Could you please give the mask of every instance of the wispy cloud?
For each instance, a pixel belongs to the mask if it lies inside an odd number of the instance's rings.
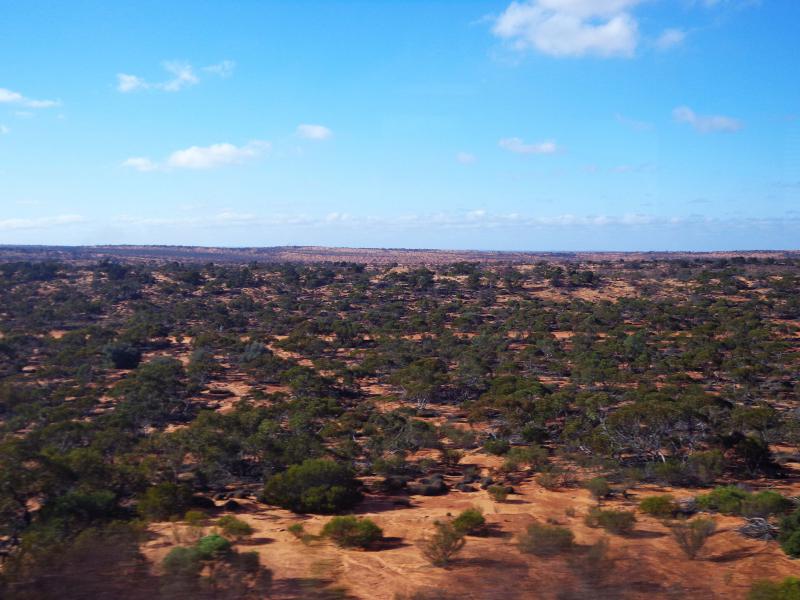
[[[635,131],[640,132],[649,131],[653,129],[652,123],[627,117],[619,113],[615,114],[615,120],[619,123]]]
[[[20,93],[4,88],[0,88],[0,104],[11,104],[35,109],[50,108],[60,106],[60,101],[56,100],[42,100],[29,98]]]
[[[321,141],[329,139],[333,136],[333,131],[329,128],[325,126],[317,124],[300,124],[296,129],[296,135],[302,138],[312,140]]]
[[[3,124],[0,124],[0,135],[5,135],[9,133],[10,133],[10,128]]]
[[[502,148],[511,152],[522,154],[553,154],[560,149],[555,142],[550,140],[544,141],[537,143],[526,143],[521,139],[517,137],[499,139],[498,145]]]
[[[299,214],[272,214],[268,216],[227,211],[207,215],[166,218],[119,216],[114,222],[133,226],[197,228],[222,227],[274,227],[323,228],[332,226],[356,229],[380,227],[395,231],[430,229],[448,230],[539,229],[667,228],[696,225],[735,228],[782,226],[800,226],[800,218],[778,217],[751,218],[745,217],[727,218],[698,215],[668,216],[637,213],[626,213],[621,215],[564,213],[551,215],[526,215],[518,213],[492,213],[482,208],[458,213],[445,213],[407,214],[388,216],[353,215],[345,212],[333,212],[319,216]]]
[[[731,117],[720,115],[700,115],[696,113],[690,108],[686,106],[682,106],[674,109],[672,114],[675,121],[681,123],[689,124],[696,130],[701,133],[724,132],[734,132],[739,130],[743,127],[743,123],[739,120]]]
[[[85,222],[87,220],[79,215],[70,214],[51,217],[27,218],[15,218],[0,220],[0,231],[26,230],[35,229],[44,229],[61,227]]]
[[[234,164],[238,164],[257,157],[270,149],[270,143],[265,141],[255,140],[239,147],[230,143],[219,143],[204,147],[194,146],[173,152],[162,162],[157,162],[147,157],[131,157],[122,162],[122,166],[142,172],[167,171],[174,169],[206,170]]]
[[[160,82],[150,82],[140,76],[124,73],[117,73],[117,90],[122,93],[129,93],[147,90],[155,90],[167,92],[177,92],[200,83],[201,79],[191,64],[187,62],[174,60],[162,62],[162,67],[172,77]],[[221,77],[229,77],[233,72],[235,65],[234,61],[227,60],[201,68],[202,72]]]
[[[634,55],[639,42],[638,23],[630,11],[643,0],[528,0],[521,2],[512,2],[494,22],[492,29],[494,35],[509,42],[517,50],[533,50],[556,57],[577,57],[589,55],[604,57],[630,57]]]
[[[456,161],[463,165],[469,165],[473,164],[477,162],[477,158],[474,154],[466,152],[458,152],[456,155]]]
[[[686,33],[682,30],[675,28],[669,28],[664,30],[656,40],[655,43],[656,47],[660,50],[668,50],[680,45],[685,41]]]

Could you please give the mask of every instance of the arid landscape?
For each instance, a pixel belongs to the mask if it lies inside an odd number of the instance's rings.
[[[202,249],[202,262],[176,261],[183,249],[3,249],[0,267],[0,494],[3,598],[166,597],[415,599],[484,598],[781,598],[781,582],[798,574],[800,498],[800,261],[793,253],[522,255],[372,251],[355,253],[334,249],[286,249],[249,252],[245,262],[227,250]]]

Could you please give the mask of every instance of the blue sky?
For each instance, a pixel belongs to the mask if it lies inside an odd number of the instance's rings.
[[[28,0],[0,6],[0,243],[47,244],[151,243],[235,246],[312,245],[539,250],[682,250],[800,248],[800,82],[798,74],[800,3],[793,0],[721,0],[339,1],[47,2]]]

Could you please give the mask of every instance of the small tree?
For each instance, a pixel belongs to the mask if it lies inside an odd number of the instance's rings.
[[[440,567],[447,567],[453,559],[462,549],[466,542],[464,535],[460,532],[449,522],[435,522],[436,531],[431,536],[423,540],[420,544],[421,551],[424,557],[435,566]]]
[[[709,537],[713,534],[716,529],[716,523],[713,519],[703,518],[698,518],[691,521],[682,521],[675,524],[671,528],[673,536],[680,547],[689,559],[694,560],[702,549]]]
[[[156,521],[165,520],[171,516],[183,514],[191,499],[191,492],[187,487],[166,482],[149,487],[139,500],[137,507],[138,512],[147,519]]]
[[[383,537],[383,530],[370,519],[359,519],[353,516],[338,516],[333,518],[323,527],[322,536],[330,538],[337,545],[344,548],[356,547],[361,548],[367,548],[373,545]]]
[[[291,466],[288,470],[269,479],[264,488],[264,501],[277,505],[299,513],[315,513],[328,514],[350,508],[361,499],[358,481],[350,468],[330,460],[322,459],[307,459],[302,464]]]

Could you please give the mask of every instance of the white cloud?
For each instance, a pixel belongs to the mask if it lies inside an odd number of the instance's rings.
[[[683,106],[673,109],[673,117],[676,122],[688,124],[701,133],[720,132],[732,132],[737,131],[742,128],[743,124],[740,120],[730,117],[719,115],[698,115],[690,108],[686,106]]]
[[[497,144],[502,148],[511,152],[522,154],[553,154],[560,149],[554,141],[546,141],[530,144],[517,137],[501,139]]]
[[[163,171],[178,169],[205,170],[223,166],[241,163],[256,157],[269,150],[270,146],[268,142],[256,140],[242,146],[226,143],[213,144],[205,147],[195,146],[173,152],[163,163],[156,162],[147,157],[133,157],[123,161],[122,166],[142,172]]]
[[[473,164],[478,161],[475,155],[467,152],[459,152],[456,156],[456,161],[463,165],[468,165]]]
[[[14,104],[30,108],[48,108],[55,107],[60,105],[60,101],[52,100],[40,100],[28,98],[17,92],[4,88],[0,88],[0,103]]]
[[[201,80],[190,63],[182,61],[163,61],[162,68],[173,77],[163,82],[150,82],[139,76],[126,73],[118,73],[116,89],[122,93],[128,93],[146,90],[155,90],[169,92],[177,92],[181,90],[198,84]],[[204,67],[200,70],[207,73],[221,77],[230,77],[236,64],[232,61],[226,60],[225,61]]]
[[[492,30],[495,35],[510,42],[516,50],[534,49],[544,54],[558,57],[594,55],[604,57],[632,57],[639,43],[638,21],[628,12],[643,0],[528,0],[523,2],[512,2],[495,21]]]
[[[664,30],[655,42],[656,47],[661,50],[668,50],[682,44],[686,37],[686,33],[679,29],[673,28],[669,28]]]
[[[145,89],[149,86],[143,79],[134,75],[120,73],[116,75],[118,81],[117,90],[123,93],[132,92],[141,89]]]
[[[4,124],[0,124],[0,135],[4,135],[10,133],[10,129],[5,125]]]
[[[218,63],[204,67],[203,71],[225,78],[232,75],[236,65],[235,61],[228,60],[224,60]]]
[[[332,130],[322,125],[310,124],[300,124],[296,130],[296,134],[301,138],[320,141],[331,138],[333,134]]]
[[[0,231],[6,231],[32,229],[39,229],[52,228],[70,225],[85,222],[85,218],[79,215],[60,215],[53,217],[25,218],[16,218],[0,220]]]
[[[147,157],[133,157],[126,160],[122,163],[122,166],[132,168],[141,172],[149,172],[159,170],[160,166]]]

